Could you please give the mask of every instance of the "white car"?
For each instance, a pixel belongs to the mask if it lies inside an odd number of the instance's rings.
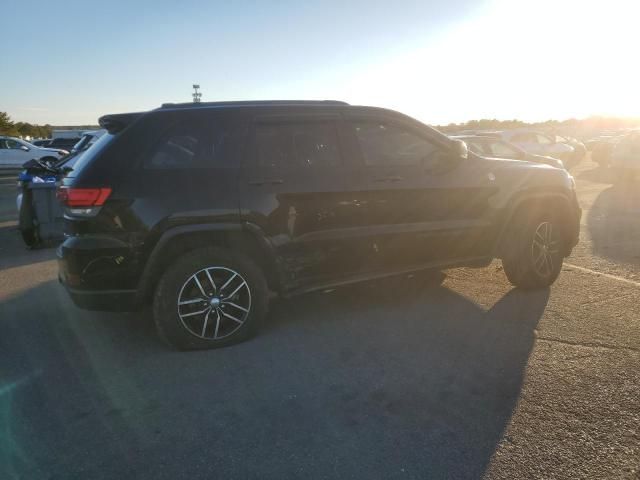
[[[509,130],[500,132],[501,138],[519,147],[529,153],[561,159],[567,168],[572,167],[575,159],[575,152],[573,147],[565,143],[557,142],[555,136],[528,130]]]
[[[11,166],[20,167],[26,162],[32,159],[57,161],[69,152],[63,150],[38,147],[18,138],[10,137],[0,136],[0,166]]]

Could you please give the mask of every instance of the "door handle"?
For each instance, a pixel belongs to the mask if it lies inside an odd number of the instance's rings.
[[[402,181],[404,178],[400,176],[395,176],[394,175],[390,176],[380,177],[374,178],[374,182],[395,182]]]
[[[283,184],[285,180],[281,179],[256,179],[254,180],[249,180],[248,184],[252,186],[272,185],[276,185]]]

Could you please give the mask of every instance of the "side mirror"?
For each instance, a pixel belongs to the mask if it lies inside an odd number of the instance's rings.
[[[20,148],[20,150],[27,152],[29,151],[29,148],[23,145],[22,145],[18,148]]]
[[[452,141],[451,150],[454,157],[458,159],[464,159],[468,158],[468,148],[465,142],[458,139]]]

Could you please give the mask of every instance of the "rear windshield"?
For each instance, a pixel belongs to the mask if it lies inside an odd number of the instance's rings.
[[[100,153],[109,145],[116,135],[107,133],[105,134],[86,150],[80,153],[75,157],[69,160],[70,161],[64,165],[74,169],[66,175],[73,178]]]

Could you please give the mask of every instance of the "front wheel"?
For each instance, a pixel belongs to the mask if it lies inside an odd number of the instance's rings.
[[[554,283],[561,271],[563,262],[564,238],[560,224],[555,220],[556,216],[550,213],[542,213],[531,215],[523,215],[512,228],[509,240],[514,243],[509,246],[507,254],[503,257],[502,261],[505,273],[508,279],[514,286],[526,289],[534,289],[547,287]]]
[[[159,336],[171,345],[182,350],[214,348],[222,347],[245,340],[254,333],[266,312],[268,303],[268,290],[264,276],[258,267],[244,255],[228,250],[213,248],[204,248],[183,255],[163,274],[155,293],[153,307],[155,322]]]

